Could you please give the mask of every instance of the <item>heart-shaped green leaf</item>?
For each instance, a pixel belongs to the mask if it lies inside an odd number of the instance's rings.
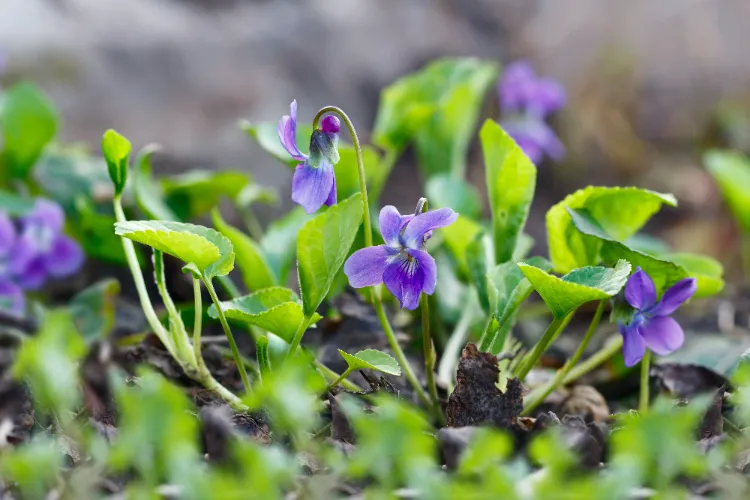
[[[495,262],[499,264],[511,260],[519,237],[525,225],[534,195],[536,183],[536,168],[515,142],[498,124],[491,120],[487,120],[480,131],[480,137],[484,158],[488,197],[492,215],[495,252]]]
[[[159,146],[153,144],[145,147],[140,151],[136,160],[133,173],[133,185],[136,202],[145,215],[152,219],[174,221],[178,221],[179,219],[172,209],[165,203],[165,196],[161,184],[154,179],[152,175],[151,158],[154,152],[159,151]]]
[[[704,164],[718,184],[731,211],[745,233],[750,234],[750,160],[745,156],[737,152],[713,150],[704,155]]]
[[[47,144],[54,138],[57,129],[58,113],[50,101],[40,91],[36,86],[30,84],[22,83],[11,87],[4,92],[0,101],[0,122],[3,132],[3,149],[2,154],[7,166],[7,170],[0,172],[0,179],[8,177],[22,179],[26,178]]]
[[[280,287],[269,287],[231,301],[221,302],[221,306],[227,318],[255,325],[278,336],[287,342],[291,342],[304,317],[303,309],[296,294],[291,289]],[[218,317],[215,305],[211,305],[208,310],[208,314],[214,318]],[[316,322],[321,318],[316,312],[312,318],[312,323]]]
[[[494,315],[499,327],[491,330],[492,336],[483,336],[480,342],[480,350],[497,354],[502,350],[506,337],[514,322],[516,314],[521,305],[529,296],[533,290],[531,283],[525,277],[519,266],[512,262],[508,262],[496,266],[486,274],[488,299],[490,306],[489,313]],[[525,262],[544,271],[550,271],[552,266],[550,262],[541,257],[532,257]]]
[[[347,353],[339,349],[338,351],[347,363],[350,370],[357,370],[364,369],[373,370],[392,375],[397,376],[401,375],[401,369],[397,361],[390,355],[381,351],[373,349],[362,350],[353,355]]]
[[[582,305],[588,302],[610,298],[617,294],[624,286],[630,274],[631,266],[626,260],[619,260],[614,268],[609,268],[597,266],[575,269],[561,278],[550,274],[540,268],[524,263],[517,264],[535,290],[540,295],[557,319],[562,319]]]
[[[268,122],[252,123],[246,120],[241,120],[238,124],[241,129],[256,141],[261,148],[285,164],[290,167],[295,167],[299,162],[291,157],[281,144],[278,135],[277,123]],[[313,129],[311,124],[303,123],[297,123],[297,129],[296,140],[300,150],[304,151],[309,144]]]
[[[614,240],[623,241],[636,233],[664,203],[675,207],[677,203],[672,195],[631,187],[622,188],[616,187],[599,187],[589,186],[570,195],[550,209],[546,216],[548,243],[550,251],[550,258],[557,272],[564,273],[579,267],[598,264],[600,259],[600,243],[595,240],[587,239],[576,230],[567,209],[586,209],[602,227]]]
[[[252,180],[246,173],[226,170],[218,171],[194,170],[177,176],[161,178],[161,182],[169,204],[180,217],[181,219],[186,220],[203,215],[209,212],[218,204],[223,196],[233,200]]]
[[[297,242],[298,273],[305,315],[312,315],[325,297],[338,271],[341,267],[356,236],[363,214],[362,196],[358,193],[322,213],[306,223],[299,231]]]
[[[108,167],[109,174],[115,188],[115,193],[118,197],[122,192],[126,184],[128,171],[129,156],[131,151],[131,145],[128,140],[113,129],[108,129],[103,136],[101,146],[102,152]]]
[[[213,209],[213,219],[214,225],[219,232],[229,239],[232,244],[236,260],[246,286],[250,292],[273,286],[279,284],[264,255],[263,251],[258,244],[247,235],[226,223],[222,218],[218,209]]]
[[[171,255],[189,264],[193,264],[201,273],[207,279],[228,274],[234,267],[234,255],[231,242],[215,230],[194,224],[166,221],[128,221],[115,223],[115,234],[149,246],[155,249]]]
[[[658,292],[662,292],[668,287],[681,279],[688,277],[687,271],[679,265],[671,261],[656,257],[633,249],[624,243],[612,239],[592,216],[586,210],[576,210],[568,208],[568,211],[575,229],[579,231],[585,242],[595,241],[599,249],[601,260],[605,263],[612,264],[620,259],[625,259],[635,267],[640,267],[652,278]]]

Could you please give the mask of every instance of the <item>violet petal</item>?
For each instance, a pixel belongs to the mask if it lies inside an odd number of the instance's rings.
[[[625,286],[625,297],[628,303],[635,309],[642,310],[649,308],[655,304],[656,300],[656,291],[654,283],[648,274],[639,267],[629,278]]]
[[[405,253],[401,253],[388,263],[383,273],[383,281],[387,288],[399,301],[401,307],[407,309],[412,310],[416,309],[419,303],[419,298],[423,289],[424,279],[424,272],[417,260],[409,257]]]
[[[388,258],[394,255],[395,251],[384,245],[380,245],[361,249],[353,253],[344,264],[344,272],[348,278],[351,286],[355,288],[360,288],[377,285],[383,282],[383,274],[386,267]]]
[[[334,173],[333,166],[327,163],[316,168],[305,164],[299,164],[295,170],[292,183],[292,200],[296,203],[302,206],[306,213],[311,214],[315,212],[328,200],[334,180]]]
[[[65,214],[60,205],[50,200],[40,198],[36,200],[34,209],[28,214],[24,216],[21,220],[25,228],[32,225],[41,226],[47,228],[56,234],[62,232],[65,218]]]
[[[697,280],[693,278],[686,278],[679,281],[666,290],[661,299],[649,312],[652,316],[667,316],[671,314],[677,309],[686,301],[694,295],[697,290]]]
[[[639,332],[637,328],[620,325],[620,332],[623,337],[623,354],[625,365],[629,367],[635,366],[643,357],[645,355],[646,347],[645,341]]]
[[[77,242],[65,235],[60,235],[54,241],[49,253],[43,257],[46,270],[50,276],[57,278],[61,278],[69,276],[77,272],[83,264],[85,256],[81,248]]]
[[[639,330],[648,348],[658,355],[666,355],[680,348],[684,342],[684,333],[681,327],[676,320],[666,315],[661,317],[653,317],[639,327]]]
[[[400,247],[400,233],[402,229],[402,217],[396,207],[390,205],[386,205],[381,210],[379,216],[379,221],[380,231],[386,245],[396,248]]]
[[[423,281],[422,292],[430,296],[434,292],[437,282],[437,273],[436,264],[434,258],[425,251],[422,250],[408,249],[407,253],[416,259],[423,274]]]
[[[279,122],[277,130],[280,142],[284,148],[292,157],[294,159],[301,162],[306,160],[306,156],[299,149],[297,145],[296,138],[297,110],[297,104],[295,99],[290,105],[290,115],[283,116]]]
[[[37,257],[27,265],[22,274],[17,275],[15,278],[16,283],[25,290],[32,290],[32,291],[40,289],[46,280],[47,274],[43,258]]]
[[[424,236],[426,232],[448,226],[454,222],[458,216],[456,212],[449,208],[442,208],[421,214],[416,214],[412,220],[407,224],[403,234],[403,240],[406,246],[413,249],[421,249],[424,240]]]

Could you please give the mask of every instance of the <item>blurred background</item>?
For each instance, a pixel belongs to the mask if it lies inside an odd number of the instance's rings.
[[[590,184],[630,184],[674,193],[682,203],[678,210],[667,209],[655,220],[660,234],[681,250],[708,253],[731,265],[736,253],[736,230],[711,179],[701,165],[701,152],[710,145],[750,149],[750,59],[746,56],[750,41],[750,2],[743,0],[637,0],[622,2],[595,0],[463,0],[459,2],[416,0],[3,0],[0,4],[0,48],[5,66],[3,81],[33,80],[48,93],[63,115],[62,141],[97,145],[105,128],[114,128],[130,138],[136,148],[155,141],[165,147],[154,168],[163,173],[197,167],[218,169],[230,167],[251,172],[258,182],[279,188],[286,210],[291,172],[265,153],[237,127],[237,120],[277,121],[294,97],[300,103],[300,121],[309,121],[317,109],[332,103],[347,110],[367,142],[382,88],[438,56],[477,56],[505,64],[520,57],[532,60],[539,74],[559,79],[568,91],[568,105],[552,122],[569,151],[563,163],[540,165],[539,192],[529,230],[543,241],[543,215],[547,208],[575,189]],[[404,191],[420,191],[411,155],[404,156],[395,169],[382,200],[402,205]],[[481,158],[474,147],[469,177],[480,187],[483,181]],[[498,117],[497,96],[490,92],[483,115]]]

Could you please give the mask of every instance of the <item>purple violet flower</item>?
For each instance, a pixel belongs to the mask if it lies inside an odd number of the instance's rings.
[[[666,355],[680,348],[684,341],[684,333],[678,322],[669,316],[697,291],[697,281],[693,278],[686,278],[679,281],[666,290],[660,301],[657,301],[655,285],[647,273],[638,267],[635,273],[630,276],[625,287],[625,299],[636,311],[629,325],[620,324],[619,328],[623,338],[623,353],[626,366],[632,367],[642,360],[647,348],[659,355]]]
[[[421,213],[424,200],[420,200],[414,214],[402,216],[394,206],[384,206],[379,215],[380,228],[385,244],[361,249],[355,252],[345,263],[344,270],[352,287],[361,288],[385,283],[386,287],[399,301],[402,308],[413,310],[417,308],[421,292],[431,296],[435,289],[437,279],[436,262],[425,250],[425,242],[430,237],[433,230],[451,225],[459,215],[450,208],[445,208]]]
[[[310,141],[309,156],[299,150],[296,141],[297,111],[297,104],[295,99],[290,105],[290,115],[283,116],[278,125],[278,135],[282,145],[292,158],[301,163],[296,166],[292,182],[292,200],[303,207],[306,213],[310,214],[315,212],[323,205],[331,206],[337,203],[334,166],[339,160],[338,146],[340,127],[340,122],[337,117],[330,115],[324,117],[321,121],[321,128],[313,131]]]
[[[23,315],[25,307],[25,298],[22,289],[11,280],[14,270],[25,268],[31,256],[20,247],[14,224],[5,213],[0,212],[0,309],[5,309],[19,316]]]
[[[565,89],[559,83],[551,79],[537,77],[529,61],[517,61],[507,66],[498,84],[498,89],[503,117],[501,125],[518,144],[533,163],[537,164],[542,161],[545,155],[556,161],[561,160],[566,152],[564,146],[552,129],[546,124],[545,119],[548,115],[562,108],[566,101]]]

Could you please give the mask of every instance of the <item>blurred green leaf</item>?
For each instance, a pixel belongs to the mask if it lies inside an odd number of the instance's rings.
[[[267,122],[262,122],[254,124],[246,120],[241,120],[238,125],[244,132],[254,139],[261,148],[285,164],[290,167],[295,167],[299,162],[293,159],[281,144],[278,136],[277,123]],[[298,122],[296,140],[301,152],[305,152],[308,148],[313,129],[312,124]],[[280,113],[279,118],[284,115]]]
[[[9,88],[2,94],[0,102],[0,121],[3,131],[3,146],[2,157],[5,171],[0,173],[0,179],[7,178],[26,179],[46,145],[54,138],[57,130],[58,112],[49,100],[34,84],[20,83]]]
[[[36,403],[42,412],[54,412],[63,423],[70,422],[74,417],[74,413],[81,401],[78,377],[78,362],[86,353],[86,345],[82,337],[76,330],[70,313],[63,309],[47,311],[44,315],[40,332],[22,343],[13,370],[14,376],[29,384]]]
[[[744,232],[750,234],[750,160],[739,152],[713,150],[706,153],[703,160],[704,164],[717,183],[731,211]]]
[[[427,94],[438,104],[437,112],[416,132],[416,146],[418,161],[427,178],[437,173],[450,173],[456,178],[465,178],[468,149],[476,130],[480,109],[486,92],[497,79],[498,69],[495,63],[469,58],[439,60],[429,64],[423,73],[427,79]]]
[[[494,316],[498,324],[498,328],[491,331],[491,335],[483,335],[479,345],[480,350],[497,354],[503,349],[507,335],[514,323],[516,314],[521,305],[531,294],[533,287],[517,264],[510,262],[496,266],[487,272],[486,276],[490,308],[488,312]],[[551,270],[552,264],[542,257],[532,257],[525,263],[547,272]]]
[[[68,225],[68,229],[75,238],[82,245],[88,257],[123,266],[127,264],[120,238],[114,234],[113,228],[116,221],[113,215],[100,213],[92,206],[91,201],[84,198],[78,198],[75,204],[75,223]],[[141,262],[143,261],[142,252],[136,247],[136,254]]]
[[[660,255],[661,258],[674,263],[682,267],[692,277],[696,277],[698,286],[695,297],[705,297],[718,294],[724,289],[723,270],[722,264],[710,257],[702,255],[689,253],[666,253]]]
[[[241,207],[248,207],[255,203],[262,203],[270,205],[274,205],[278,204],[279,200],[278,192],[275,189],[262,186],[253,183],[247,185],[239,192],[235,198],[235,203]]]
[[[467,250],[471,244],[483,230],[482,226],[478,223],[466,217],[459,215],[456,221],[451,225],[441,229],[441,234],[446,247],[457,262],[459,271],[464,275],[468,275],[468,271]]]
[[[192,412],[192,408],[182,390],[171,384],[159,375],[142,369],[133,386],[120,382],[115,385],[115,394],[118,406],[118,433],[109,456],[109,464],[116,471],[122,472],[135,470],[140,478],[152,488],[163,483],[182,485],[190,484],[192,475],[199,473],[202,456],[197,447],[198,439],[198,423]]]
[[[115,301],[120,291],[120,284],[116,279],[111,278],[100,281],[86,288],[74,296],[69,303],[68,308],[78,331],[88,343],[105,338],[111,333],[115,323]]]
[[[194,264],[206,278],[225,275],[229,273],[234,266],[234,254],[231,242],[224,236],[212,229],[192,224],[167,221],[128,221],[115,223],[115,233],[119,236],[147,245],[155,249],[178,258],[188,264]]]
[[[362,197],[359,193],[331,207],[324,212],[309,221],[300,229],[297,240],[298,275],[303,303],[303,308],[306,315],[312,315],[325,297],[336,275],[343,263],[355,238],[362,219]]]
[[[534,196],[536,181],[536,168],[515,142],[498,124],[491,120],[487,120],[480,131],[480,137],[484,158],[488,196],[492,214],[495,254],[494,259],[497,264],[511,261],[519,238],[524,228]]]
[[[206,214],[216,207],[223,196],[233,200],[238,196],[247,185],[251,184],[252,180],[249,175],[241,172],[225,170],[219,172],[198,170],[192,170],[186,173],[171,177],[161,177],[161,182],[167,202],[174,212],[178,214],[182,220],[188,220]]]
[[[54,487],[58,481],[58,475],[63,466],[64,452],[57,442],[51,437],[44,435],[38,435],[29,442],[13,449],[12,453],[0,454],[0,478],[4,478],[8,481],[16,483],[24,498],[33,499],[40,499],[49,498],[48,494]]]
[[[269,265],[262,249],[251,237],[226,223],[222,218],[217,207],[213,212],[213,220],[215,228],[230,241],[234,250],[236,263],[240,270],[245,284],[249,291],[254,291],[279,284],[277,279]]]
[[[154,152],[158,151],[158,146],[154,145],[150,145],[143,148],[139,153],[135,163],[132,183],[136,201],[141,211],[148,217],[152,219],[172,221],[179,221],[178,217],[171,208],[166,204],[164,192],[160,183],[154,179],[152,173],[151,158]]]
[[[271,373],[264,377],[262,386],[256,386],[252,394],[247,395],[244,400],[251,409],[261,409],[269,415],[273,428],[281,432],[291,433],[301,440],[306,439],[306,433],[313,429],[319,424],[322,405],[319,395],[326,387],[326,382],[310,365],[312,359],[306,359],[306,355],[297,355],[288,359]]]
[[[675,207],[677,203],[674,196],[637,188],[601,187],[589,186],[570,195],[550,209],[546,216],[547,234],[551,260],[557,272],[564,273],[579,267],[598,264],[601,243],[595,240],[589,239],[579,233],[573,225],[568,209],[585,209],[615,241],[623,241],[635,234],[664,203]]]
[[[373,370],[396,376],[401,376],[401,369],[398,363],[393,357],[386,353],[375,349],[370,349],[362,350],[353,355],[345,352],[340,349],[338,351],[344,359],[351,370],[359,370],[364,369]]]
[[[486,313],[490,314],[490,302],[488,296],[488,280],[487,275],[490,268],[494,267],[492,241],[489,236],[483,233],[479,233],[469,245],[466,250],[466,258],[469,277],[477,292],[480,304]]]
[[[302,306],[296,294],[288,288],[276,287],[269,287],[251,294],[228,301],[221,302],[222,309],[228,318],[254,325],[277,335],[286,342],[291,342],[304,317]],[[215,305],[211,305],[207,311],[212,318],[218,317]],[[314,313],[311,322],[316,322],[321,318],[318,314]]]
[[[0,189],[0,211],[1,211],[12,217],[17,217],[22,216],[30,212],[34,208],[35,202],[32,198],[24,197],[12,192]]]
[[[129,158],[131,151],[131,144],[126,138],[112,129],[108,129],[103,136],[101,146],[102,152],[108,167],[109,175],[115,188],[115,193],[118,197],[122,192],[126,184],[127,179]]]
[[[451,208],[458,213],[471,219],[478,219],[480,215],[481,210],[479,193],[475,187],[463,179],[457,179],[447,174],[438,174],[428,179],[425,186],[425,192],[430,204],[431,208]]]
[[[662,259],[631,249],[623,243],[612,239],[592,216],[584,210],[578,210],[568,209],[574,228],[580,232],[584,238],[588,238],[585,242],[595,241],[602,259],[606,263],[613,263],[620,259],[625,259],[634,267],[640,267],[652,278],[658,292],[664,291],[667,287],[688,276],[687,271],[676,263]]]
[[[630,264],[624,260],[619,260],[614,268],[598,267],[586,267],[573,270],[561,278],[554,276],[539,268],[526,263],[519,263],[518,266],[529,281],[545,302],[557,319],[561,319],[582,305],[588,302],[610,298],[617,294],[624,286],[630,274],[631,268]]]
[[[291,265],[294,258],[296,248],[295,243],[299,229],[312,217],[304,212],[301,207],[297,207],[281,218],[276,220],[269,225],[260,243],[269,264],[280,284],[286,284]]]
[[[33,176],[46,195],[62,205],[67,213],[75,209],[76,200],[82,197],[95,203],[104,202],[111,203],[113,192],[112,185],[104,167],[104,162],[99,158],[94,158],[76,151],[67,151],[51,148],[39,159],[33,172]]]

